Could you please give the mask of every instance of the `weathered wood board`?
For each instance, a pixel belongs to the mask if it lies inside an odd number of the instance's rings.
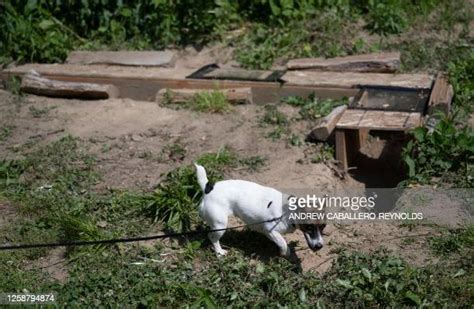
[[[346,104],[335,108],[331,112],[331,113],[326,116],[319,119],[309,135],[309,138],[313,140],[326,141],[333,131],[338,121],[344,112],[347,108]]]
[[[453,100],[454,93],[452,85],[449,84],[447,78],[442,74],[438,74],[435,80],[428,103],[428,108],[427,112],[431,115],[438,111],[442,112],[446,115],[450,113],[452,98]]]
[[[253,102],[252,96],[252,92],[251,88],[230,88],[219,90],[221,89],[167,89],[169,88],[159,90],[156,97],[156,101],[159,103],[164,103],[167,99],[173,103],[185,103],[191,100],[193,100],[196,95],[202,92],[207,92],[211,91],[218,90],[222,93],[230,103],[237,104],[245,104]]]
[[[293,70],[331,71],[340,72],[361,72],[384,73],[394,73],[400,66],[400,52],[393,52],[389,53],[375,53],[332,58],[305,58],[288,60],[287,69]]]
[[[394,74],[372,73],[338,72],[324,72],[302,71],[288,71],[283,75],[281,79],[289,84],[296,85],[300,85],[320,87],[349,87],[349,88],[361,86],[378,86],[399,87],[419,89],[427,89],[431,88],[433,81],[433,76],[426,74]]]
[[[358,93],[358,89],[334,87],[318,87],[299,85],[283,84],[275,82],[265,82],[218,80],[185,79],[196,69],[179,69],[148,67],[128,67],[97,65],[90,65],[86,66],[66,64],[29,64],[7,69],[0,72],[0,78],[5,81],[12,75],[22,76],[32,69],[51,79],[66,81],[106,84],[113,84],[119,89],[121,98],[127,98],[145,101],[155,101],[156,95],[160,89],[169,88],[180,88],[199,89],[252,88],[253,102],[257,104],[262,104],[278,102],[282,97],[291,96],[297,96],[306,97],[313,93],[318,97],[323,99],[327,98],[338,99],[345,97],[353,97]]]
[[[337,123],[336,127],[339,129],[360,129],[379,130],[402,131],[408,130],[420,126],[422,118],[421,113],[399,112],[383,111],[367,110],[347,109]]]
[[[72,51],[66,60],[66,63],[73,64],[89,65],[94,64],[119,65],[126,66],[145,66],[170,67],[174,66],[175,58],[175,53],[171,51]]]
[[[81,83],[77,82],[68,82],[53,80],[43,77],[35,71],[32,71],[25,75],[22,80],[21,86],[21,90],[28,93],[45,96],[67,98],[90,99],[94,100],[97,99],[105,99],[118,97],[119,91],[114,85],[106,84]]]

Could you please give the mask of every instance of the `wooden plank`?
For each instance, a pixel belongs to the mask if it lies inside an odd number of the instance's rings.
[[[258,81],[259,80],[263,81],[267,80],[270,76],[274,74],[274,71],[258,70],[249,70],[238,68],[220,68],[212,71],[204,75],[206,78],[223,79],[249,80],[254,80]]]
[[[22,76],[31,69],[35,69],[42,75],[51,79],[66,81],[106,84],[113,84],[119,89],[121,98],[127,98],[145,101],[155,101],[157,92],[164,88],[182,88],[199,89],[251,88],[254,103],[261,104],[278,102],[281,98],[289,96],[297,96],[306,97],[314,93],[316,97],[323,99],[340,99],[344,97],[353,97],[358,93],[357,89],[346,88],[318,87],[299,85],[292,85],[269,82],[214,80],[186,79],[187,76],[193,73],[194,69],[185,69],[122,67],[116,66],[94,65],[85,66],[75,65],[28,64],[0,71],[0,78],[5,81],[12,76]]]
[[[347,110],[343,115],[337,124],[336,128],[353,129],[384,130],[399,131],[404,131],[421,125],[421,113],[398,112],[380,111],[366,110],[368,111],[354,110]]]
[[[335,108],[331,111],[331,113],[317,121],[315,126],[309,135],[310,139],[320,141],[326,141],[333,131],[337,123],[346,109],[347,109],[347,105],[343,105]]]
[[[340,119],[337,123],[337,127],[344,128],[358,128],[358,126],[361,120],[365,113],[365,110],[349,109],[343,113],[343,114]]]
[[[287,68],[290,70],[301,70],[324,71],[347,72],[362,72],[385,73],[394,73],[400,66],[400,52],[392,52],[390,53],[375,53],[332,58],[324,59],[326,58],[309,58],[293,59],[287,62]]]
[[[253,102],[252,96],[252,92],[251,88],[238,88],[216,89],[171,89],[167,88],[159,90],[156,97],[156,101],[159,103],[163,103],[166,101],[170,101],[173,103],[185,103],[191,100],[193,100],[196,95],[202,92],[208,92],[216,90],[221,92],[226,98],[230,103],[237,104],[245,104]]]
[[[291,85],[302,85],[320,87],[347,87],[351,88],[361,86],[376,86],[399,87],[418,89],[430,89],[433,81],[433,76],[426,74],[389,74],[375,73],[335,72],[323,72],[301,71],[288,71],[283,75],[281,79]]]
[[[170,67],[174,66],[175,58],[175,53],[171,51],[72,51],[66,60],[66,63],[87,65],[96,64],[116,65],[131,66],[143,66],[166,67]]]
[[[118,97],[119,90],[113,85],[87,83],[67,82],[53,80],[43,77],[35,71],[31,71],[22,78],[21,90],[28,93],[45,96],[67,98],[90,99],[94,100],[101,99],[115,98]]]
[[[448,79],[443,74],[439,73],[436,78],[432,89],[428,103],[428,114],[431,115],[439,111],[445,114],[449,114],[451,108],[451,104],[454,94],[453,87],[448,83]]]
[[[335,135],[335,144],[336,156],[336,160],[339,161],[339,167],[343,170],[347,170],[348,166],[347,154],[346,141],[345,130],[337,129],[336,128]]]

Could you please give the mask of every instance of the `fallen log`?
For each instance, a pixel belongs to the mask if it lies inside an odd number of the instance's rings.
[[[156,101],[159,103],[185,103],[190,101],[194,99],[196,95],[202,92],[207,92],[218,91],[224,94],[225,98],[231,103],[236,104],[242,104],[253,103],[252,92],[252,88],[231,88],[214,90],[212,89],[175,89],[165,88],[158,91],[156,97]]]
[[[324,117],[319,119],[309,136],[310,140],[326,141],[331,134],[335,128],[337,123],[347,108],[346,104],[335,108],[331,112],[331,113]]]
[[[175,53],[171,51],[94,51],[75,51],[70,53],[65,63],[87,65],[96,64],[117,65],[128,66],[142,66],[165,67],[173,67],[175,62]]]
[[[67,98],[71,98],[95,100],[113,98],[119,97],[119,90],[114,85],[108,84],[95,84],[91,83],[69,82],[53,80],[43,77],[38,73],[36,71],[32,70],[22,77],[21,90],[24,92],[43,96]]]
[[[392,53],[374,53],[362,55],[358,55],[325,59],[326,58],[309,58],[293,59],[287,62],[287,70],[303,70],[322,71],[345,72],[361,72],[384,73],[394,73],[400,66],[400,52],[394,52]]]

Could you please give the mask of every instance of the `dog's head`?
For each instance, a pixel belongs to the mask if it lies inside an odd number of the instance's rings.
[[[308,245],[311,250],[316,251],[320,250],[324,245],[324,241],[322,235],[323,235],[323,231],[326,225],[325,223],[310,223],[306,224],[299,224],[298,227],[303,233],[307,242]]]

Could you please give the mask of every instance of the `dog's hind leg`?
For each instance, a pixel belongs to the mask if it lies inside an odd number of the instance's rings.
[[[225,231],[226,230],[221,230],[223,231],[218,231],[209,233],[208,236],[217,255],[220,256],[225,256],[227,253],[227,251],[223,249],[222,248],[220,244],[220,238],[224,235]],[[219,222],[218,224],[214,224],[210,227],[214,230],[219,229],[225,229],[227,226],[227,219],[226,217],[225,222]]]
[[[264,234],[271,240],[279,247],[281,255],[287,257],[287,258],[290,257],[291,253],[286,241],[281,234],[275,231],[274,231]]]

